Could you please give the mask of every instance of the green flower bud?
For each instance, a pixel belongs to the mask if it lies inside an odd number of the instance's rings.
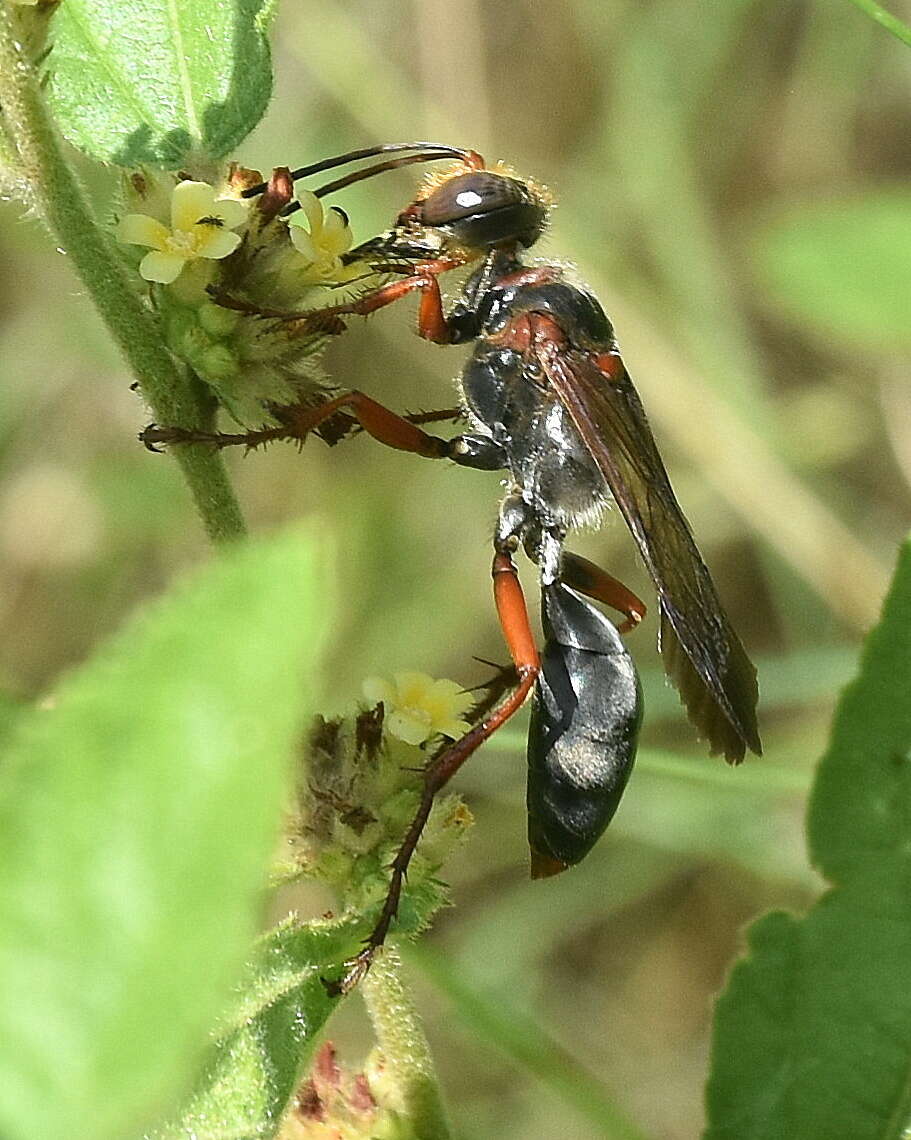
[[[198,359],[197,368],[201,376],[208,381],[216,385],[220,382],[236,377],[240,368],[240,362],[231,348],[224,344],[215,344],[208,348]]]
[[[208,333],[215,338],[220,339],[228,337],[236,328],[242,317],[241,313],[222,307],[208,300],[201,304],[197,312],[200,326]]]

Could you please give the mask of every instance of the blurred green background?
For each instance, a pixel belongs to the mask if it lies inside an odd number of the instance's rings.
[[[525,869],[523,726],[504,732],[458,778],[478,825],[450,871],[457,907],[442,916],[411,966],[461,1138],[638,1136],[678,1140],[698,1134],[712,1004],[748,919],[771,906],[802,906],[819,887],[802,851],[802,803],[839,686],[853,674],[859,640],[875,618],[911,505],[911,394],[907,382],[911,273],[911,54],[845,0],[797,3],[673,0],[515,0],[511,4],[286,0],[274,31],[278,86],[270,114],[237,156],[249,166],[293,165],[375,141],[438,138],[502,159],[551,186],[560,204],[539,255],[574,262],[612,317],[679,495],[734,622],[760,668],[765,755],[732,772],[705,757],[660,676],[651,619],[629,640],[646,682],[647,716],[640,764],[611,830],[582,868],[532,885]],[[7,204],[0,215],[6,290],[0,303],[3,382],[0,388],[0,663],[0,688],[12,698],[35,697],[135,606],[208,551],[173,463],[140,448],[134,434],[149,418],[71,271],[38,226]],[[490,538],[500,478],[424,462],[359,437],[331,450],[318,443],[229,459],[250,524],[258,531],[307,515],[333,544],[340,618],[327,672],[326,711],[350,708],[365,675],[413,668],[475,684],[485,673],[470,657],[505,658],[489,597]],[[423,344],[414,334],[413,307],[407,302],[355,326],[329,350],[333,378],[409,411],[449,405],[464,350]],[[361,239],[384,228],[411,196],[416,177],[407,170],[350,190],[342,200]],[[573,543],[651,600],[649,585],[623,524],[616,517]],[[353,1002],[331,1029],[351,1063],[367,1045],[367,1030]],[[105,172],[85,172],[106,210],[111,180]],[[472,1005],[446,995],[454,979],[471,987]]]

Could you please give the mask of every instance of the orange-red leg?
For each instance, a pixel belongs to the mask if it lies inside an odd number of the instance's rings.
[[[462,266],[465,261],[455,258],[442,258],[417,264],[409,275],[387,284],[352,301],[322,309],[299,312],[264,309],[253,310],[243,302],[238,302],[227,296],[216,296],[216,300],[224,307],[255,313],[262,317],[296,323],[302,331],[311,328],[314,333],[335,333],[339,332],[338,319],[347,316],[367,316],[391,304],[417,290],[422,293],[418,316],[418,331],[421,336],[436,343],[447,344],[452,341],[442,304],[442,298],[437,278],[440,273]]]
[[[443,308],[438,276],[442,272],[459,267],[463,263],[460,259],[442,258],[419,264],[414,274],[390,283],[352,302],[323,310],[313,316],[317,319],[348,315],[368,315],[395,302],[416,290],[421,292],[418,316],[418,331],[421,336],[436,343],[445,344],[450,343],[451,336]]]
[[[411,419],[398,415],[363,393],[355,390],[338,396],[317,406],[284,410],[284,422],[279,426],[243,433],[206,432],[175,428],[162,428],[152,425],[140,434],[140,440],[148,446],[178,443],[206,443],[216,447],[241,446],[252,448],[280,440],[296,440],[302,443],[311,432],[342,408],[348,408],[364,431],[386,446],[431,458],[443,458],[451,454],[450,442],[422,431]]]
[[[389,888],[380,917],[362,952],[345,964],[344,976],[330,987],[333,992],[346,993],[357,984],[368,970],[374,954],[383,943],[398,909],[407,869],[430,814],[436,795],[475,751],[520,708],[530,693],[540,670],[540,659],[536,648],[520,583],[510,555],[500,550],[494,557],[493,568],[494,596],[501,627],[519,679],[512,692],[465,735],[444,749],[426,768],[420,804],[392,864]]]
[[[621,582],[594,563],[576,554],[564,551],[561,563],[561,578],[568,586],[589,597],[599,601],[626,615],[626,620],[617,627],[621,634],[627,633],[639,624],[647,612],[645,604]]]

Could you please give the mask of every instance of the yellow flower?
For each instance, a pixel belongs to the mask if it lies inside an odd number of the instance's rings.
[[[128,214],[121,219],[115,231],[117,239],[124,243],[150,246],[152,251],[143,258],[139,267],[140,275],[147,281],[169,284],[176,280],[187,263],[199,258],[221,259],[233,252],[241,241],[240,235],[229,232],[246,220],[246,206],[236,199],[215,197],[215,189],[207,183],[185,180],[175,186],[171,199],[171,230],[151,216],[143,214]]]
[[[382,701],[385,707],[385,726],[390,733],[406,743],[418,745],[439,733],[456,739],[468,731],[470,725],[459,717],[467,711],[472,702],[471,695],[464,692],[456,682],[446,679],[435,680],[426,674],[417,672],[394,673],[394,684],[379,678],[368,678],[363,685],[363,692],[367,700],[374,702]]]
[[[302,208],[289,217],[289,232],[293,245],[310,264],[308,271],[315,278],[321,280],[338,280],[345,276],[346,271],[341,262],[341,255],[349,250],[352,244],[352,234],[346,214],[336,206],[324,211],[321,201],[311,191],[301,190],[297,196]]]

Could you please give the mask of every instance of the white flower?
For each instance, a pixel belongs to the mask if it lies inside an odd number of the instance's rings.
[[[456,739],[469,730],[470,725],[459,717],[468,710],[473,698],[454,681],[446,679],[435,680],[426,674],[418,672],[402,672],[394,674],[394,684],[379,678],[368,678],[363,685],[364,696],[371,702],[383,702],[385,709],[385,727],[390,733],[406,743],[418,746],[438,733]]]
[[[311,191],[301,190],[297,196],[302,208],[288,218],[291,241],[300,254],[309,262],[308,272],[317,280],[338,280],[345,276],[346,270],[341,261],[341,256],[352,247],[352,234],[347,217],[338,207],[332,207],[325,212],[319,198]]]
[[[124,243],[150,246],[152,251],[143,258],[139,267],[140,275],[147,281],[169,284],[175,281],[187,263],[199,258],[221,259],[233,252],[241,241],[240,235],[230,232],[246,219],[246,206],[235,198],[215,198],[215,190],[209,183],[185,180],[175,186],[171,199],[171,228],[146,214],[128,214],[121,219],[115,231],[117,239]]]

